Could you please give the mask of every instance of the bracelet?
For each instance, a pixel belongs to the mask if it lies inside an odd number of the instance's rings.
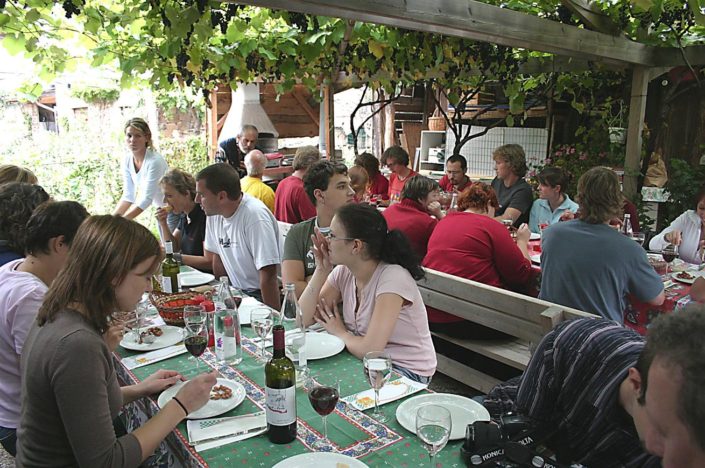
[[[182,257],[182,253],[178,252],[174,252],[176,253],[173,253],[173,257],[179,264],[183,264]]]
[[[172,399],[178,403],[181,407],[185,413],[185,414],[187,417],[189,413],[188,411],[184,405],[177,397],[173,397]]]

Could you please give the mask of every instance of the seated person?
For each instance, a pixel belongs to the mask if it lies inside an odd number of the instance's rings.
[[[597,167],[589,170],[582,175],[578,183],[577,196],[580,206],[580,218],[556,224],[543,232],[541,257],[542,279],[539,298],[545,300],[599,315],[622,324],[628,294],[634,295],[638,299],[654,305],[661,305],[665,298],[662,280],[649,263],[645,252],[639,244],[628,238],[609,225],[610,220],[619,216],[622,210],[623,198],[620,190],[618,177],[611,169]]]
[[[490,392],[484,402],[494,419],[505,411],[514,411],[529,418],[537,430],[552,433],[546,445],[556,453],[560,463],[579,463],[588,467],[705,467],[705,402],[702,391],[705,372],[705,349],[702,345],[702,338],[705,334],[705,310],[699,305],[678,313],[658,317],[649,328],[646,339],[629,329],[604,319],[580,319],[563,322],[545,336],[533,354],[526,370],[520,379],[501,384]]]
[[[69,201],[44,203],[36,209],[27,224],[25,241],[27,256],[23,259],[14,260],[0,267],[0,379],[3,383],[0,387],[0,442],[5,450],[13,456],[16,456],[16,432],[20,419],[21,392],[20,375],[20,358],[25,339],[41,305],[48,288],[66,262],[68,249],[79,226],[88,215],[84,207],[78,203]]]
[[[541,225],[551,225],[560,221],[572,219],[578,208],[578,204],[572,201],[564,191],[570,181],[570,177],[562,168],[552,167],[546,167],[536,176],[539,183],[539,198],[534,201],[530,213],[529,227],[532,232],[539,233]],[[567,212],[571,213],[572,215],[565,214]]]
[[[402,191],[401,202],[393,205],[386,209],[383,214],[389,229],[397,229],[404,233],[410,241],[412,248],[419,260],[425,256],[429,239],[434,229],[443,215],[439,201],[440,196],[438,183],[424,176],[416,175],[408,180]]]
[[[316,216],[316,211],[305,191],[303,185],[303,177],[311,166],[315,163],[320,160],[320,154],[317,148],[310,146],[305,146],[297,149],[292,165],[294,172],[279,183],[275,193],[275,208],[274,212],[276,220],[291,224],[295,224]]]
[[[353,201],[353,192],[350,185],[347,167],[341,163],[324,160],[316,163],[309,169],[304,177],[304,189],[316,208],[317,216],[292,226],[286,236],[282,266],[282,280],[284,284],[294,283],[297,297],[301,295],[316,268],[313,250],[313,242],[312,237],[315,233],[315,228],[325,235],[330,231],[330,224],[338,208]]]
[[[13,165],[0,165],[0,185],[12,182],[19,182],[31,184],[37,184],[37,178],[33,172],[26,168]]]
[[[467,161],[465,157],[461,155],[455,154],[448,158],[445,163],[445,175],[440,179],[439,184],[442,191],[449,192],[455,192],[460,193],[472,182],[467,175]]]
[[[122,326],[109,326],[114,311],[132,311],[144,293],[151,290],[151,277],[159,267],[163,257],[158,240],[144,227],[121,216],[90,216],[79,228],[69,250],[64,268],[51,285],[24,343],[21,358],[22,411],[18,428],[17,466],[81,466],[92,467],[140,465],[189,413],[202,407],[209,399],[211,389],[216,382],[216,373],[202,374],[190,380],[151,418],[131,433],[117,437],[112,422],[124,405],[141,398],[156,394],[184,379],[178,372],[161,369],[138,384],[119,387],[112,352],[122,338]]]
[[[232,285],[275,309],[279,309],[280,301],[277,272],[280,261],[279,232],[277,222],[269,209],[259,200],[247,194],[242,193],[239,177],[236,170],[227,164],[217,163],[203,169],[196,175],[196,202],[200,204],[207,217],[204,255],[212,263],[214,275],[218,278],[227,274]]]
[[[409,167],[409,154],[400,146],[396,145],[390,147],[385,150],[382,156],[382,162],[388,166],[392,173],[389,180],[389,188],[388,195],[390,203],[395,203],[401,201],[401,193],[405,183],[411,177],[418,174]]]
[[[25,253],[25,231],[27,223],[35,208],[49,199],[48,195],[41,186],[33,184],[16,182],[10,182],[0,186],[0,266],[14,260],[23,258]]]
[[[367,192],[371,197],[378,197],[382,200],[388,200],[389,182],[385,176],[380,173],[380,161],[375,156],[370,153],[364,152],[357,156],[355,160],[355,165],[359,165],[365,169],[369,178],[369,184]]]
[[[225,163],[229,164],[238,171],[238,173],[242,178],[246,175],[245,171],[244,160],[245,155],[256,148],[259,133],[257,127],[253,125],[245,124],[241,128],[237,135],[234,137],[227,138],[219,142],[218,148],[215,158],[215,163]]]
[[[497,148],[493,153],[493,157],[496,167],[496,176],[491,184],[499,203],[499,207],[495,213],[495,219],[500,220],[511,219],[515,228],[529,221],[530,210],[533,202],[533,192],[529,185],[524,179],[527,169],[525,154],[523,148],[516,144],[507,144]]]
[[[509,289],[520,289],[526,287],[532,277],[532,269],[527,246],[530,235],[527,225],[523,225],[517,232],[517,242],[513,240],[508,230],[504,226],[493,219],[498,202],[492,188],[485,183],[477,182],[467,187],[460,195],[458,202],[459,211],[450,213],[439,222],[429,240],[427,253],[422,266],[492,286]],[[497,332],[453,315],[428,307],[429,323],[431,330],[466,338],[485,338],[498,337]]]
[[[262,181],[262,177],[267,164],[267,158],[260,150],[254,150],[245,155],[245,165],[248,175],[242,179],[242,189],[244,193],[247,193],[260,200],[274,213],[274,205],[275,195],[274,190]]]
[[[406,237],[399,230],[388,231],[385,220],[376,209],[366,204],[347,204],[340,208],[332,221],[329,236],[316,232],[314,243],[316,269],[299,301],[307,324],[321,323],[329,333],[342,339],[350,353],[361,359],[367,352],[385,350],[391,355],[394,370],[416,382],[428,383],[436,370],[436,356],[429,329],[423,301],[415,280],[423,278],[423,270],[415,260]],[[343,301],[342,314],[336,305]]]
[[[157,209],[156,215],[163,240],[172,242],[174,257],[179,263],[204,271],[211,271],[212,267],[211,263],[204,255],[203,243],[205,238],[206,222],[206,216],[199,204],[195,203],[196,184],[192,175],[179,169],[168,170],[159,183],[167,207]],[[178,226],[172,232],[168,226],[168,213],[180,214]]]
[[[703,262],[702,253],[705,243],[705,185],[696,194],[693,201],[692,209],[686,211],[679,216],[666,228],[649,242],[649,249],[660,251],[669,244],[673,244],[679,246],[679,255],[681,259],[687,262],[700,265]]]
[[[348,174],[350,178],[350,184],[355,194],[354,197],[354,202],[359,203],[365,201],[367,195],[367,191],[369,183],[369,177],[366,170],[362,166],[356,165],[349,169]]]

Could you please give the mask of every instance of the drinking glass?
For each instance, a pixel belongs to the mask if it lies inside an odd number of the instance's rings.
[[[313,448],[319,451],[331,451],[331,443],[328,438],[327,431],[327,417],[335,408],[339,399],[340,389],[340,382],[338,378],[334,376],[318,376],[313,379],[312,385],[308,394],[309,400],[314,410],[322,417],[323,425],[323,438],[318,439],[312,444]]]
[[[253,309],[251,312],[250,319],[251,325],[257,336],[261,338],[260,345],[260,351],[259,360],[264,362],[268,361],[265,354],[265,342],[266,338],[270,333],[273,327],[274,322],[271,308],[259,307]]]
[[[208,332],[206,325],[206,320],[205,307],[198,305],[184,307],[183,315],[185,327],[184,332],[184,338],[188,337],[188,331],[190,327],[194,330],[205,329],[206,337]],[[189,360],[196,360],[196,357],[190,357]]]
[[[663,248],[661,254],[663,258],[667,263],[667,273],[672,271],[670,265],[679,255],[677,246],[673,244],[669,244]]]
[[[645,233],[641,232],[633,232],[630,237],[641,246],[643,246],[645,239]]]
[[[425,405],[418,409],[416,417],[416,433],[423,446],[429,452],[430,467],[435,466],[433,462],[433,457],[444,448],[448,441],[452,428],[452,422],[450,412],[445,407],[437,405]]]
[[[184,343],[186,348],[193,357],[196,362],[196,370],[198,374],[200,371],[200,362],[198,358],[203,354],[207,346],[208,340],[208,332],[206,327],[201,324],[192,324],[185,327],[185,336]]]
[[[389,379],[391,374],[392,366],[392,361],[390,356],[387,352],[373,351],[368,353],[364,356],[363,363],[366,377],[375,394],[375,407],[372,413],[377,420],[384,423],[388,418],[379,409],[379,392]]]

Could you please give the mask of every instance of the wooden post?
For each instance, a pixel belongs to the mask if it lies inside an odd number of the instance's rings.
[[[379,159],[381,156],[384,149],[384,132],[385,126],[384,111],[382,110],[378,112],[380,104],[375,104],[372,111],[377,112],[373,117],[373,154]],[[378,98],[381,98],[380,94],[378,94]],[[381,93],[381,91],[377,92]]]
[[[390,102],[383,110],[385,117],[384,146],[384,150],[385,149],[398,144],[398,138],[396,130],[395,121],[395,107],[394,102]]]
[[[326,157],[331,160],[335,159],[335,147],[334,124],[333,118],[334,116],[334,103],[333,99],[334,95],[331,85],[321,85],[321,100],[319,126],[319,146],[322,156]]]
[[[649,71],[644,67],[634,67],[632,75],[631,97],[630,101],[628,127],[623,186],[623,190],[626,197],[633,201],[637,191],[637,185],[638,177],[641,167],[642,130],[645,112],[649,78]]]
[[[215,87],[210,93],[211,108],[207,108],[207,118],[206,123],[207,129],[206,129],[209,154],[209,160],[214,160],[218,142],[218,97],[217,93],[218,87]]]

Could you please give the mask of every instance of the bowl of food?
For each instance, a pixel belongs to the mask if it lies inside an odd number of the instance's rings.
[[[650,264],[659,275],[663,275],[667,273],[668,264],[660,255],[650,254],[648,256],[648,260]]]
[[[172,294],[160,292],[152,292],[149,296],[150,301],[155,307],[166,324],[169,325],[184,327],[183,315],[184,307],[188,306],[201,304],[206,298],[200,293],[190,291]]]

